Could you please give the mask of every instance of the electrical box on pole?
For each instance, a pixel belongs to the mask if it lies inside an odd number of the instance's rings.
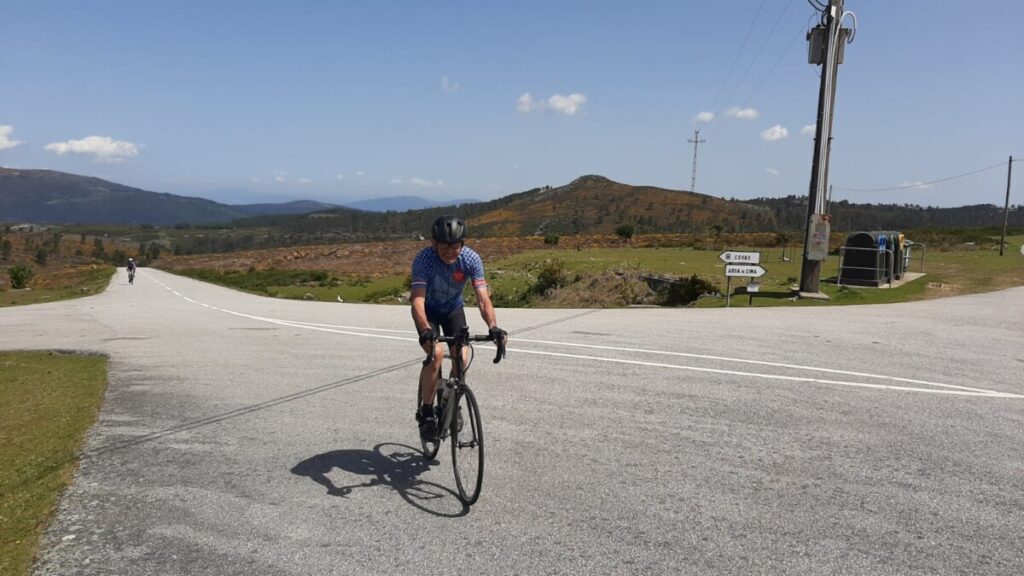
[[[831,216],[827,214],[812,214],[811,221],[808,231],[806,258],[813,261],[822,261],[827,258],[829,249],[830,227]]]

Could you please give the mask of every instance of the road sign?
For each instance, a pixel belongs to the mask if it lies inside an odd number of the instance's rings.
[[[759,264],[760,252],[748,252],[726,251],[719,255],[720,259],[727,264]]]
[[[747,293],[754,293],[759,292],[759,288],[760,286],[758,282],[752,281],[746,286],[746,289]]]
[[[763,275],[768,271],[760,265],[734,264],[726,264],[726,277],[749,277],[756,278]]]

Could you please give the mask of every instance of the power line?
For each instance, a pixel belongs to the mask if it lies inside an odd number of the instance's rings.
[[[769,40],[773,37],[775,31],[791,5],[793,0],[789,0],[784,9],[779,15],[772,27],[755,54],[754,58],[747,67],[739,79],[724,99],[727,102],[743,81],[762,53]]]
[[[748,41],[752,31],[758,19],[764,4],[766,0],[762,0],[758,8],[742,42],[726,75],[723,79],[722,83],[719,88],[712,103],[711,111],[716,112],[720,102],[720,98],[723,92]]]
[[[991,170],[1007,165],[1009,161],[1004,161],[997,164],[983,168],[944,178],[928,181],[891,187],[875,188],[851,188],[835,186],[837,190],[857,192],[876,192],[891,191],[919,187],[948,181],[972,175]]]

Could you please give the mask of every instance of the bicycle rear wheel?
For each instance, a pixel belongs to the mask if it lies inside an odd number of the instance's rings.
[[[474,395],[468,386],[462,386],[457,394],[455,410],[450,427],[452,439],[452,455],[454,472],[460,500],[468,505],[475,503],[480,495],[484,470],[484,440],[480,415],[478,405]],[[458,416],[461,412],[463,422],[460,428]]]

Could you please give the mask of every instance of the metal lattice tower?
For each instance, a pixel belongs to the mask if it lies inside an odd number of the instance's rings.
[[[698,145],[705,142],[705,140],[699,138],[699,134],[700,130],[695,130],[694,139],[688,139],[688,142],[694,144],[693,162],[691,174],[691,192],[696,192],[695,187],[697,167],[697,155]]]

